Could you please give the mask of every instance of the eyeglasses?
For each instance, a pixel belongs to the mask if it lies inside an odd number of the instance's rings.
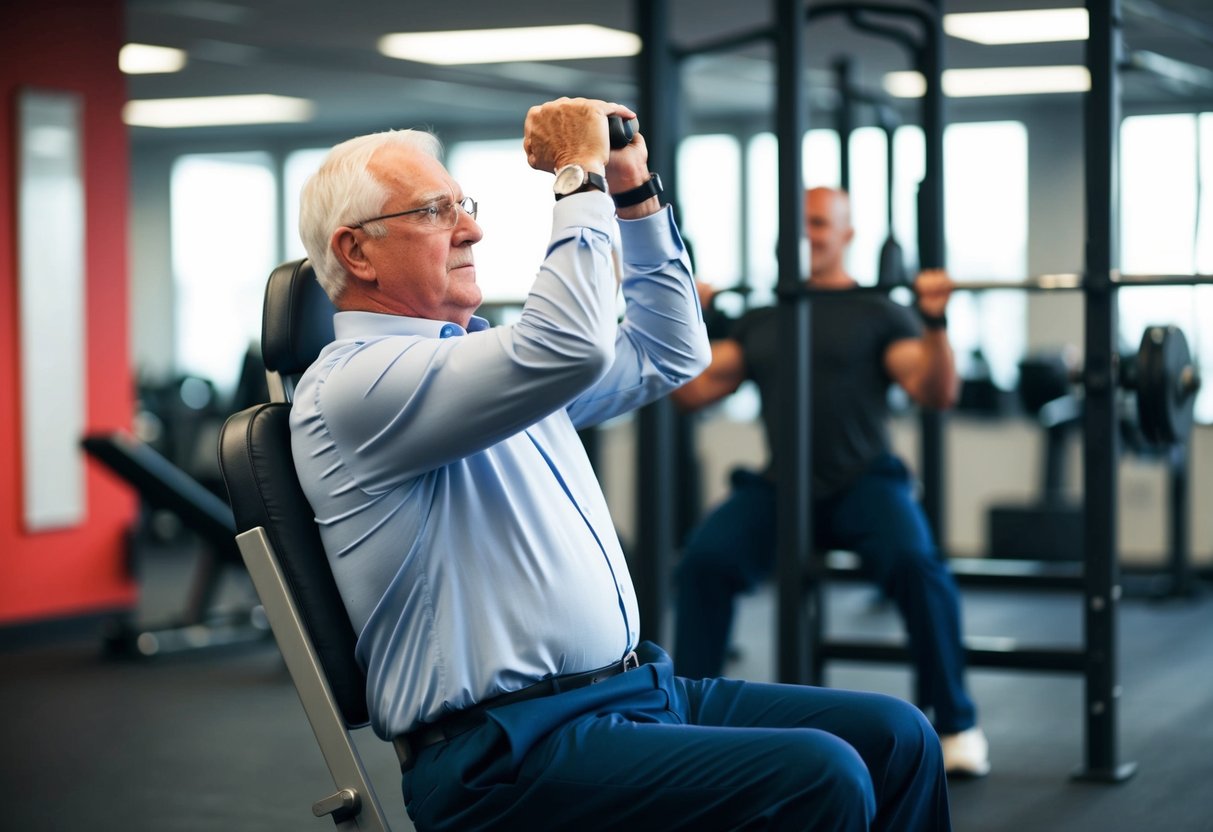
[[[461,210],[475,220],[478,210],[478,203],[469,196],[457,202],[444,200],[432,202],[418,208],[374,217],[351,225],[352,228],[362,228],[372,222],[400,217],[413,217],[414,222],[426,224],[445,229],[456,227]]]

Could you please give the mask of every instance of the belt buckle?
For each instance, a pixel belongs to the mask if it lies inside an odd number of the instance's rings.
[[[636,652],[633,650],[628,653],[622,660],[622,671],[625,672],[639,667],[639,661]]]

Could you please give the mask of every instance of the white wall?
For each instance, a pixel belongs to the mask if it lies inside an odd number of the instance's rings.
[[[951,415],[946,425],[946,542],[950,554],[960,556],[987,556],[986,523],[990,505],[1035,501],[1041,477],[1043,431],[1028,419],[988,420]],[[1167,548],[1168,474],[1163,463],[1123,453],[1120,474],[1118,524],[1123,564],[1162,565]],[[700,420],[695,441],[699,453],[705,509],[722,499],[728,493],[728,472],[738,465],[761,467],[766,459],[760,423],[736,422],[719,415]],[[621,421],[604,430],[601,459],[602,475],[615,523],[625,541],[634,540],[636,464],[633,421]],[[1213,427],[1196,428],[1192,439],[1190,532],[1193,564],[1213,564],[1213,519],[1199,508],[1213,500]],[[894,448],[915,471],[918,464],[918,433],[916,417],[908,416],[893,420],[892,432]],[[1069,447],[1067,492],[1081,499],[1081,444],[1076,437]]]

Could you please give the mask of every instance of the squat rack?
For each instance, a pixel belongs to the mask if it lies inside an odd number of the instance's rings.
[[[803,94],[805,21],[821,14],[844,13],[854,24],[907,43],[904,30],[861,21],[864,15],[893,15],[919,22],[923,38],[911,46],[927,85],[920,112],[926,148],[925,173],[919,195],[919,252],[923,267],[945,267],[942,134],[944,126],[942,0],[927,0],[930,9],[885,3],[823,3],[807,8],[803,0],[773,0],[774,25],[688,50],[670,46],[667,0],[637,0],[638,30],[645,46],[639,60],[640,113],[649,141],[650,159],[676,193],[675,150],[683,119],[678,84],[679,61],[695,55],[740,47],[764,40],[774,42],[776,54],[776,132],[778,139],[778,332],[794,359],[781,366],[783,453],[778,461],[777,675],[783,682],[808,683],[812,665],[807,638],[811,610],[802,596],[812,542],[808,343],[810,293],[802,291],[799,245],[803,232],[801,137],[808,128]],[[1118,738],[1117,607],[1121,596],[1116,518],[1120,445],[1117,408],[1117,289],[1122,282],[1116,264],[1117,176],[1122,36],[1121,0],[1086,0],[1091,30],[1085,53],[1092,86],[1084,99],[1086,262],[1081,288],[1084,298],[1083,526],[1085,542],[1081,583],[1084,611],[1082,648],[1060,657],[1024,651],[1002,663],[989,656],[981,665],[1082,672],[1085,683],[1085,761],[1076,778],[1119,783],[1132,775],[1136,765],[1119,760]],[[676,419],[672,404],[665,399],[642,410],[638,418],[638,470],[637,534],[633,555],[643,622],[650,637],[662,618],[670,552],[675,549]],[[942,416],[927,412],[922,417],[923,508],[937,533],[944,528]],[[1125,0],[1137,9],[1145,0]]]
[[[808,307],[799,296],[798,249],[803,230],[800,144],[785,137],[803,135],[808,123],[803,104],[803,30],[805,20],[828,15],[845,15],[853,25],[893,39],[913,50],[930,82],[921,108],[926,150],[926,168],[919,194],[919,248],[922,264],[942,266],[945,248],[942,163],[943,99],[938,87],[943,63],[941,14],[885,3],[822,2],[806,9],[804,2],[774,0],[776,23],[687,49],[671,46],[667,0],[635,0],[637,28],[644,45],[636,66],[640,90],[638,111],[648,144],[651,167],[662,171],[669,193],[677,194],[676,150],[684,119],[678,80],[681,62],[697,55],[726,51],[756,43],[774,41],[777,51],[776,117],[779,154],[779,305],[800,308],[794,315],[803,317],[802,341],[808,344]],[[633,570],[637,577],[638,601],[646,637],[654,636],[664,611],[670,552],[676,548],[677,482],[675,450],[681,426],[671,402],[663,399],[640,410],[637,420],[637,468],[648,475],[638,478]],[[924,410],[921,420],[923,507],[934,530],[944,528],[942,415]],[[784,664],[783,654],[800,656],[804,651],[792,624],[780,625],[781,660],[780,679],[806,679],[807,663],[797,658],[798,670]],[[918,19],[930,28],[923,46],[902,31],[865,18],[870,12]],[[808,471],[808,421],[803,419],[804,466],[788,469]],[[801,510],[806,526],[799,533],[806,542],[811,540],[811,519]],[[805,366],[803,396],[808,396],[808,370]],[[807,474],[802,493],[808,494]]]

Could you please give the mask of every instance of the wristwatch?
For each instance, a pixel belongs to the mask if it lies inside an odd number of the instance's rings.
[[[650,178],[639,186],[630,190],[612,196],[617,208],[631,207],[647,200],[655,196],[660,196],[664,192],[660,176],[656,173],[651,173]]]
[[[557,201],[568,195],[590,188],[595,188],[604,193],[608,192],[606,180],[602,175],[585,169],[577,164],[568,164],[556,171],[556,176],[553,186],[553,190]]]

